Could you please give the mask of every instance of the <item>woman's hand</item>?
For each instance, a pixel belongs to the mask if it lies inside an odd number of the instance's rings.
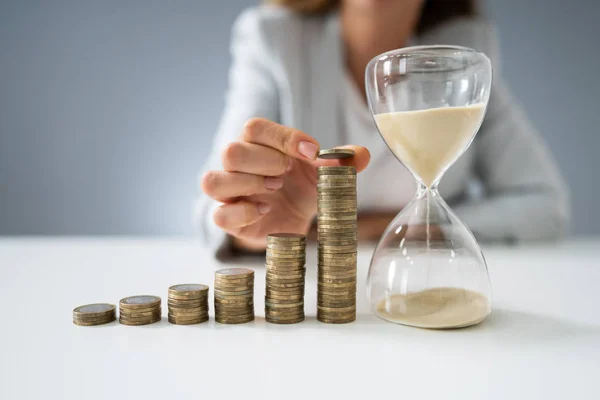
[[[370,159],[370,154],[366,148],[358,146],[344,146],[353,149],[356,153],[355,157],[343,160],[317,160],[319,145],[315,139],[300,131],[263,119],[252,119],[246,125],[240,138],[223,148],[222,157],[223,171],[209,171],[204,176],[201,183],[203,191],[212,198],[223,203],[214,213],[214,222],[233,237],[236,246],[250,250],[258,250],[266,248],[266,236],[271,233],[285,232],[306,234],[316,213],[317,207],[317,195],[316,186],[317,178],[316,167],[324,165],[354,165],[359,172],[365,169]]]

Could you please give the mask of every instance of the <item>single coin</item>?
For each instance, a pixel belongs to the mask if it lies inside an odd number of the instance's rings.
[[[267,280],[266,282],[266,286],[271,289],[290,288],[290,289],[295,288],[303,288],[305,284],[305,281],[303,280],[295,282],[275,282]]]
[[[73,323],[76,325],[81,326],[96,326],[106,324],[112,322],[116,320],[116,319],[115,315],[110,318],[98,320],[93,320],[89,321],[85,320],[73,319]]]
[[[304,300],[304,295],[302,294],[286,295],[282,295],[275,293],[269,293],[266,295],[269,299],[269,302],[275,302],[278,300],[286,300],[290,302],[296,302]]]
[[[304,306],[304,301],[301,301],[293,303],[284,304],[271,302],[267,297],[265,300],[265,306],[274,309],[282,309],[300,307]]]
[[[354,318],[356,318],[356,312],[340,313],[328,313],[318,310],[317,311],[317,318],[335,319],[338,320],[346,320]]]
[[[119,323],[123,325],[136,326],[147,325],[155,323],[160,321],[162,317],[158,317],[158,318],[150,320],[142,321],[131,321],[121,318],[119,319]]]
[[[332,246],[324,245],[318,247],[318,253],[321,254],[357,254],[357,245],[339,246]]]
[[[208,312],[204,310],[204,312],[192,314],[180,314],[168,312],[168,316],[183,320],[190,319],[194,319],[203,318],[207,316],[208,316]]]
[[[306,253],[305,248],[303,249],[295,249],[281,248],[277,248],[267,247],[265,251],[274,255],[285,255],[302,256]]]
[[[119,305],[121,309],[134,309],[147,308],[159,306],[161,302],[161,298],[157,296],[147,295],[138,295],[124,298],[120,300]]]
[[[354,322],[357,318],[355,316],[347,319],[343,319],[329,318],[321,316],[317,316],[317,320],[323,323],[336,324],[342,324]]]
[[[306,242],[306,236],[301,234],[291,233],[274,233],[267,236],[267,240],[269,243],[280,242]]]
[[[74,315],[79,315],[88,317],[97,316],[103,316],[110,313],[114,312],[116,308],[115,305],[110,304],[106,303],[96,303],[94,304],[90,304],[77,307],[72,311]]]
[[[215,277],[221,277],[225,278],[230,277],[236,277],[236,278],[244,276],[254,276],[254,271],[250,269],[244,268],[228,268],[224,269],[218,270],[215,273]]]
[[[341,181],[356,182],[357,180],[357,175],[353,174],[342,175],[338,174],[333,174],[319,173],[318,176],[318,182],[331,181]]]
[[[254,286],[253,284],[249,285],[221,285],[215,286],[215,288],[214,292],[224,293],[227,292],[248,292],[253,290]]]
[[[353,282],[356,283],[356,276],[352,276],[343,278],[324,278],[320,276],[318,278],[318,283],[327,284],[349,283]]]
[[[193,320],[183,320],[183,321],[173,317],[169,316],[168,315],[168,320],[171,324],[182,325],[193,325],[205,322],[209,320],[208,316],[200,318]]]
[[[195,284],[180,284],[169,287],[169,293],[178,296],[207,296],[209,288],[207,285],[199,284]]]
[[[357,215],[354,213],[348,213],[354,215],[342,216],[331,216],[333,217],[319,215],[316,220],[320,223],[348,223],[348,221],[352,221],[352,222],[356,223],[357,219]]]
[[[234,316],[224,315],[215,315],[215,320],[220,323],[236,323],[248,322],[254,320],[255,317],[254,314],[248,314],[244,315],[238,315]]]
[[[334,302],[326,301],[328,302],[323,301],[321,301],[317,303],[318,306],[325,307],[349,307],[353,306],[356,307],[356,302],[354,301],[347,301],[341,302],[343,301]]]
[[[325,302],[342,301],[356,301],[356,291],[337,292],[318,290],[317,293],[317,300]]]
[[[354,166],[319,166],[318,168],[317,166],[317,171],[320,175],[321,173],[328,174],[340,173],[347,174],[355,174],[356,170]]]
[[[346,158],[353,157],[355,154],[354,150],[348,149],[336,148],[331,149],[324,149],[319,151],[318,157],[324,159],[342,159]]]
[[[121,311],[120,316],[125,316],[129,318],[143,318],[156,316],[156,315],[161,313],[160,309],[157,310],[140,312],[136,311],[131,312],[127,312]]]
[[[234,305],[241,305],[245,304],[252,305],[253,303],[253,296],[251,297],[238,297],[221,299],[217,298],[214,299],[214,303],[216,304],[227,305],[225,304]]]
[[[318,305],[317,308],[319,310],[326,313],[330,312],[333,313],[343,313],[356,312],[356,306],[354,305],[349,306],[345,307],[327,307]]]
[[[273,319],[266,317],[265,320],[270,323],[275,324],[283,325],[300,323],[301,322],[305,320],[305,317],[303,316],[293,320],[279,320]]]
[[[266,279],[275,281],[280,280],[303,280],[305,277],[305,270],[304,268],[298,272],[296,271],[280,271],[267,269],[266,275]]]

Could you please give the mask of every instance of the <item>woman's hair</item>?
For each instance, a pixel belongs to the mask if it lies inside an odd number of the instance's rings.
[[[420,20],[417,27],[417,32],[421,33],[441,23],[457,17],[472,16],[477,14],[477,0],[425,0]],[[326,13],[338,7],[341,0],[265,0],[266,3],[282,5],[302,14],[313,15]]]

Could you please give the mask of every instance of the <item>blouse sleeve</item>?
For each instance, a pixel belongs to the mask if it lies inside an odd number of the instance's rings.
[[[521,107],[513,97],[503,82],[497,59],[495,37],[492,30],[486,29],[478,39],[483,40],[482,47],[492,60],[494,71],[494,80],[485,119],[473,145],[475,149],[475,176],[479,178],[484,188],[484,197],[479,201],[465,203],[455,207],[455,211],[479,239],[485,241],[519,241],[556,239],[563,235],[567,227],[570,216],[568,189],[551,154],[542,137],[534,128]]]
[[[246,122],[253,117],[261,117],[278,121],[278,103],[277,92],[270,66],[271,55],[266,44],[265,37],[261,24],[260,16],[256,9],[250,9],[240,15],[233,26],[231,47],[232,59],[229,75],[229,83],[224,110],[218,130],[214,139],[209,157],[199,176],[199,181],[207,170],[221,170],[220,153],[225,145],[237,139],[241,133]],[[221,229],[214,224],[212,216],[214,211],[220,204],[201,192],[195,205],[194,216],[196,229],[205,245],[217,252],[217,256],[227,252],[228,243],[227,236]]]

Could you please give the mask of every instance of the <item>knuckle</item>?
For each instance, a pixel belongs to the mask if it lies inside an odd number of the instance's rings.
[[[283,156],[279,157],[278,158],[278,159],[276,167],[277,171],[276,172],[277,175],[281,175],[285,173],[287,169],[289,161],[289,157],[281,155]]]
[[[244,141],[251,142],[257,137],[261,130],[264,125],[265,120],[262,118],[252,118],[247,121],[244,127],[243,133],[243,137]]]
[[[242,144],[239,142],[232,142],[226,145],[221,154],[222,158],[222,163],[225,168],[232,167],[237,159],[241,158]]]
[[[244,205],[244,216],[245,214],[244,221],[244,226],[249,225],[254,219],[255,209],[255,205],[249,202],[245,202]]]
[[[214,192],[214,191],[218,184],[218,174],[214,171],[207,171],[203,176],[201,180],[201,187],[202,191],[208,194]]]
[[[213,216],[213,220],[216,225],[221,228],[225,229],[226,227],[227,221],[227,217],[225,214],[224,210],[222,210],[220,206],[219,208],[218,208],[214,211]]]

